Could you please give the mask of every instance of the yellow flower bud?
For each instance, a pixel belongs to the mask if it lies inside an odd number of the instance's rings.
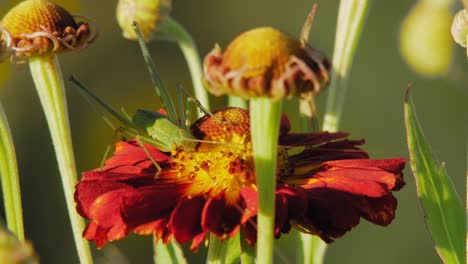
[[[123,32],[123,36],[128,39],[136,40],[137,37],[132,27],[133,21],[138,23],[143,36],[146,41],[148,41],[151,35],[165,19],[169,14],[171,10],[171,0],[119,0],[117,8],[117,20]]]
[[[404,20],[401,27],[400,36],[400,50],[404,59],[411,69],[420,74],[426,76],[437,76],[445,74],[448,71],[451,60],[453,47],[450,32],[450,26],[452,19],[448,6],[444,5],[437,5],[430,2],[422,1],[415,5]]]
[[[465,9],[458,11],[454,18],[452,24],[451,31],[453,38],[457,43],[463,47],[467,47],[468,37],[468,10]]]
[[[79,50],[84,48],[95,39],[88,24],[83,22],[76,22],[73,16],[61,7],[47,0],[26,0],[11,9],[3,18],[0,25],[3,32],[2,37],[3,46],[7,48],[2,49],[3,53],[10,52],[13,56],[26,58],[57,53],[64,51]]]
[[[251,97],[262,96],[270,96],[273,100],[309,92],[317,93],[329,83],[329,76],[330,62],[324,54],[271,27],[264,27],[254,29],[241,34],[231,42],[223,54],[221,48],[217,45],[206,57],[204,61],[204,75],[208,90],[216,96],[224,94],[239,96],[247,99]]]

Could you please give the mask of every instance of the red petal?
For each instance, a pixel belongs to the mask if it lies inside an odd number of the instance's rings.
[[[82,216],[86,218],[90,218],[90,214],[89,212],[90,208],[97,198],[103,194],[117,190],[131,189],[131,187],[125,184],[117,182],[109,181],[80,181],[76,187],[76,190],[74,196],[77,208],[78,213]]]
[[[157,185],[138,188],[125,188],[107,192],[96,198],[88,208],[87,215],[92,221],[93,225],[97,225],[96,229],[102,232],[108,232],[104,235],[99,233],[99,237],[90,233],[86,236],[94,240],[102,246],[105,240],[100,238],[105,236],[108,241],[121,239],[134,229],[162,218],[167,218],[183,194],[185,189],[185,185]]]
[[[244,211],[241,219],[241,223],[244,224],[251,218],[257,215],[258,205],[258,193],[254,190],[250,188],[244,188],[242,189],[241,190],[241,195],[244,201],[245,205]]]
[[[359,195],[363,195],[371,197],[379,197],[387,195],[394,187],[396,182],[396,178],[394,174],[388,172],[376,167],[366,167],[358,165],[360,160],[355,160],[355,166],[342,166],[340,161],[324,163],[327,170],[314,174],[313,177],[308,180],[306,184],[301,186],[306,189],[321,188],[333,189]]]
[[[122,166],[137,166],[143,168],[149,168],[153,165],[147,154],[135,141],[131,141],[125,142],[121,141],[116,144],[116,150],[113,156],[107,160],[103,169],[104,170],[110,170],[115,169]],[[154,160],[158,162],[162,162],[167,161],[169,157],[149,144],[144,144],[145,148],[151,155]]]

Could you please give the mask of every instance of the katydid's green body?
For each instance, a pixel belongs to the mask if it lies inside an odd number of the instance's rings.
[[[154,140],[160,142],[159,149],[162,151],[168,152],[178,149],[176,148],[191,149],[196,147],[196,142],[189,139],[195,140],[188,132],[180,128],[166,117],[166,116],[155,111],[138,109],[132,119],[133,123],[140,129],[144,131]]]

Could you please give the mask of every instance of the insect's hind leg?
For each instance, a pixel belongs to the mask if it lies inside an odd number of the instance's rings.
[[[156,175],[155,173],[155,178],[159,178],[159,176],[162,171],[162,169],[160,165],[154,159],[151,155],[149,151],[147,149],[142,140],[141,140],[139,135],[138,135],[135,137],[138,144],[143,150],[148,157],[152,162],[156,168],[157,170]]]

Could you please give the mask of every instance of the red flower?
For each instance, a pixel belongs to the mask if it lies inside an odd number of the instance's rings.
[[[248,242],[253,245],[256,239],[257,194],[249,129],[248,111],[237,108],[228,108],[215,113],[217,119],[207,116],[197,121],[192,127],[193,136],[206,141],[200,143],[195,150],[177,150],[172,153],[162,153],[149,144],[144,146],[161,168],[159,173],[145,151],[134,141],[117,143],[115,154],[108,160],[103,168],[83,173],[83,177],[76,189],[75,198],[79,214],[91,220],[83,235],[86,239],[95,241],[98,247],[104,246],[107,242],[123,238],[130,232],[146,235],[155,233],[157,238],[166,243],[172,236],[180,243],[192,241],[191,249],[196,250],[210,231],[222,239],[231,237],[243,227]],[[347,133],[331,133],[325,132],[301,134],[289,133],[289,125],[285,117],[281,129],[277,179],[275,233],[277,237],[295,227],[301,231],[320,236],[325,242],[331,242],[358,224],[361,217],[373,223],[384,226],[390,224],[394,218],[397,202],[392,192],[400,189],[404,184],[402,173],[405,162],[402,158],[371,160],[358,146],[363,144],[364,140],[347,140]]]

